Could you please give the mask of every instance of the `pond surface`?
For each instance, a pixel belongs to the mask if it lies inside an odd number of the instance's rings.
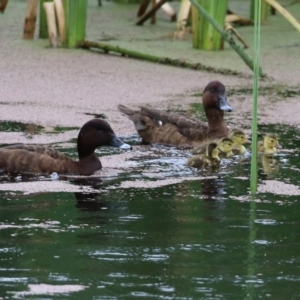
[[[300,192],[298,187],[300,174],[299,147],[300,134],[294,128],[276,125],[269,127],[260,126],[260,132],[277,132],[284,149],[292,150],[277,155],[271,167],[266,169],[260,163],[259,176],[259,186],[264,187],[254,198],[249,195],[250,162],[237,160],[223,165],[218,172],[196,172],[175,161],[183,161],[186,157],[182,154],[157,158],[147,156],[132,161],[141,165],[140,169],[111,178],[71,179],[72,185],[89,185],[97,192],[93,193],[52,193],[26,194],[8,191],[0,191],[0,298],[47,299],[243,299],[299,299],[300,265]],[[147,183],[157,182],[169,176],[182,179],[177,183],[147,188]],[[161,178],[145,176],[146,170],[161,169]],[[135,180],[146,179],[144,187],[135,187]],[[1,177],[2,182],[13,181],[18,182],[16,178]],[[131,182],[131,186],[123,186],[124,181]],[[173,150],[158,150],[165,154]],[[43,179],[27,179],[40,180],[43,185]]]

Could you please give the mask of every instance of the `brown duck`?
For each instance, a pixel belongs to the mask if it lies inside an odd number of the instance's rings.
[[[79,133],[77,141],[77,147],[79,160],[75,161],[56,150],[49,147],[29,145],[23,144],[7,146],[0,149],[0,172],[19,173],[50,174],[54,172],[61,174],[90,175],[94,172],[101,169],[102,165],[99,159],[94,152],[96,148],[105,145],[127,149],[132,148],[118,139],[110,126],[106,121],[99,119],[93,119],[84,124]]]
[[[228,129],[223,119],[224,111],[230,112],[232,110],[227,101],[224,85],[218,81],[212,81],[205,87],[202,99],[203,104],[208,123],[203,122],[198,119],[172,113],[169,113],[154,109],[145,107],[140,107],[140,110],[133,110],[123,105],[118,106],[119,110],[126,115],[134,122],[135,127],[143,142],[147,144],[152,143],[159,143],[173,145],[181,145],[185,144],[190,145],[195,145],[206,140],[219,138],[227,136],[228,132]]]

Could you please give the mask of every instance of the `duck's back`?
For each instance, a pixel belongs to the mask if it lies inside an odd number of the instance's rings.
[[[55,159],[64,160],[70,160],[70,158],[69,158],[62,153],[57,150],[50,147],[38,145],[20,144],[15,144],[17,145],[12,145],[1,148],[1,149],[18,150],[24,150],[40,154],[42,154],[46,155]]]
[[[154,143],[158,143],[170,145],[189,145],[191,146],[198,141],[194,138],[200,136],[200,140],[202,140],[206,138],[206,136],[201,133],[202,134],[197,133],[196,134],[194,130],[190,130],[186,128],[184,129],[179,128],[177,125],[171,124],[165,124],[167,125],[157,127],[151,131],[151,139],[149,139],[149,142]]]
[[[119,109],[129,117],[134,123],[136,128],[144,143],[158,143],[174,145],[184,145],[182,144],[191,145],[203,141],[207,139],[207,131],[208,129],[207,124],[196,119],[172,113],[165,113],[155,109],[143,107],[142,106],[140,111],[134,111],[122,105],[119,105]]]
[[[46,174],[50,174],[54,172],[61,174],[78,174],[78,169],[76,165],[73,160],[65,158],[63,159],[56,159],[48,155],[22,149],[10,149],[0,148],[0,170],[11,173],[23,173]]]

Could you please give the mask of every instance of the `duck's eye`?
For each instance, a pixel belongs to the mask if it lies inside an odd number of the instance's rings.
[[[213,93],[216,91],[212,88],[210,91]]]
[[[274,141],[272,138],[271,142],[273,143]]]

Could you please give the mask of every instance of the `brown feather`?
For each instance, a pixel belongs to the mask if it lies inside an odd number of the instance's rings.
[[[53,148],[52,148],[45,146],[38,145],[22,144],[15,144],[17,145],[12,145],[4,147],[3,149],[9,149],[14,150],[12,149],[18,150],[16,149],[23,150],[24,150],[37,153],[46,155],[55,159],[64,160],[64,159],[68,160],[71,158],[69,158],[64,154]]]
[[[109,145],[117,147],[123,147],[125,144],[118,140],[110,126],[106,121],[98,119],[94,119],[84,124],[79,133],[77,141],[77,145],[79,160],[75,161],[56,150],[49,147],[32,145],[13,145],[1,148],[0,149],[0,170],[11,173],[21,173],[50,174],[54,172],[60,174],[66,174],[89,175],[102,168],[101,162],[94,152],[96,148],[105,145]]]
[[[207,124],[199,120],[182,115],[172,113],[168,113],[163,111],[143,106],[138,110],[133,110],[122,105],[118,106],[119,110],[126,115],[133,121],[139,135],[141,136],[144,143],[158,143],[174,145],[193,145],[211,139],[224,137],[228,134],[228,129],[223,119],[224,114],[224,110],[231,111],[231,109],[227,102],[224,85],[218,81],[212,81],[205,88],[202,100],[208,122]]]

